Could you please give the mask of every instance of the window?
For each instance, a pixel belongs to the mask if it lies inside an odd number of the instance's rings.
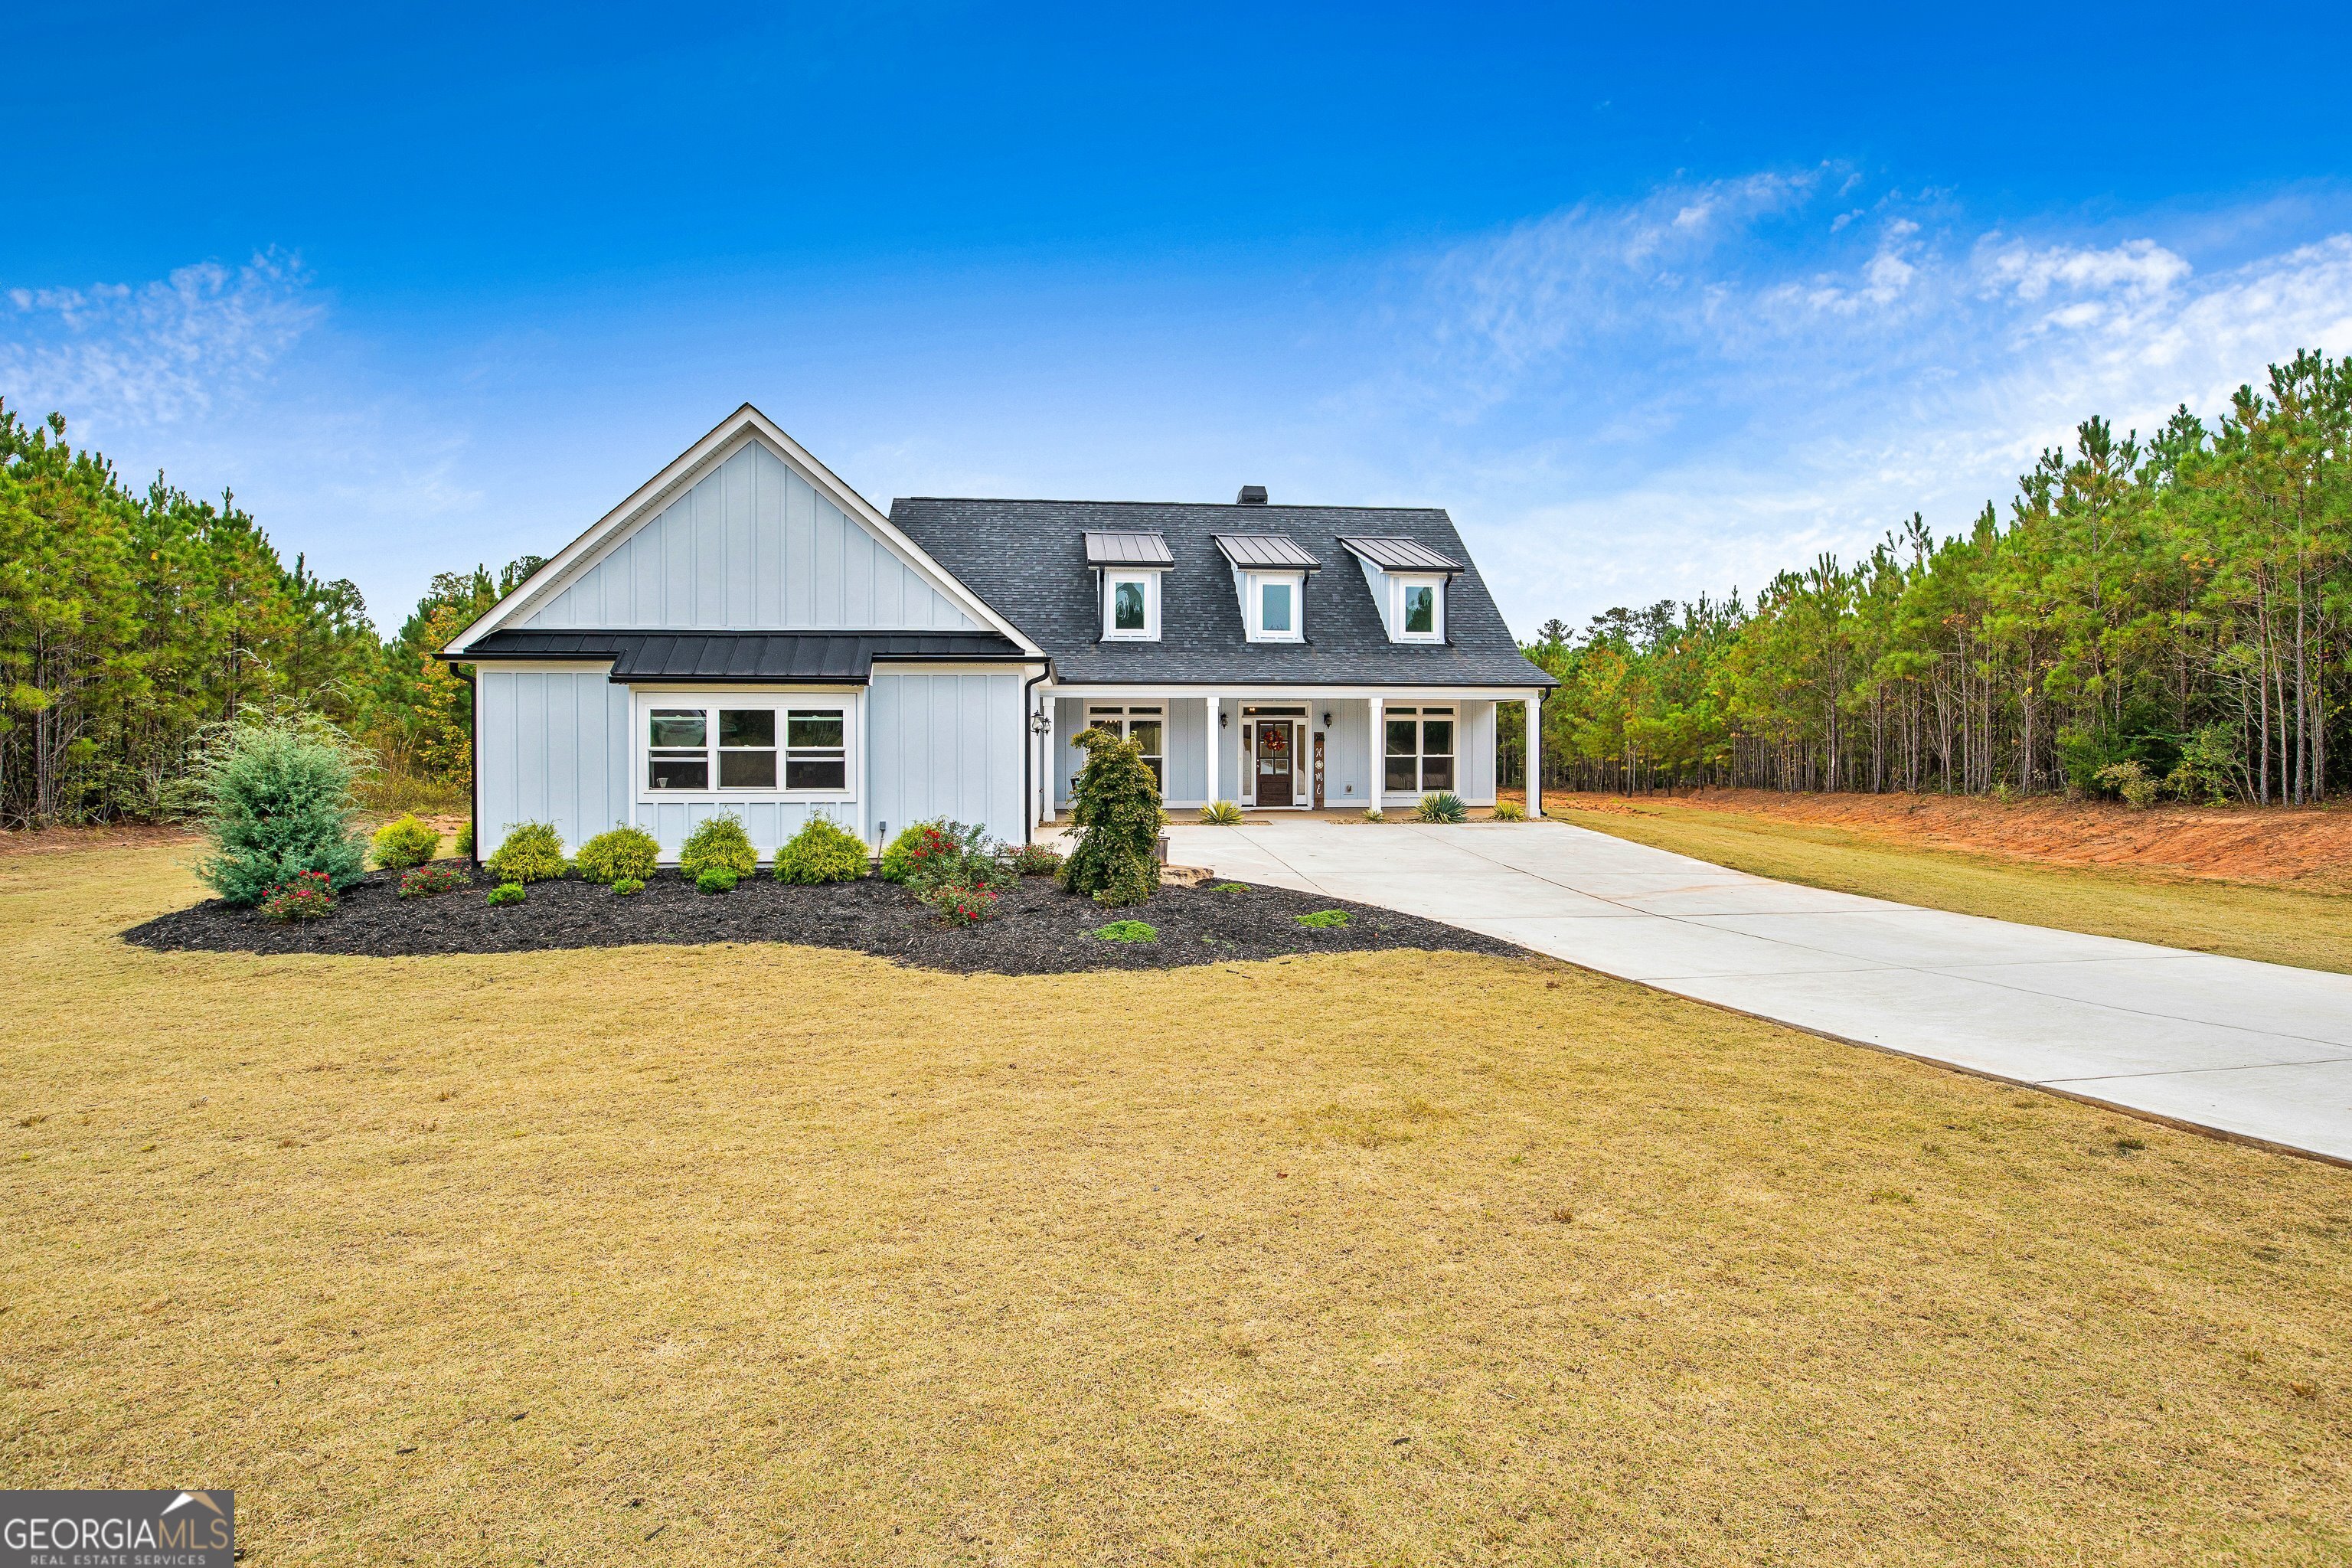
[[[780,776],[785,791],[841,791],[848,788],[845,713],[841,707],[781,709],[766,705],[754,707],[657,707],[647,710],[646,788],[650,792],[713,791],[777,791]]]
[[[1249,619],[1248,633],[1252,641],[1302,641],[1304,574],[1251,574],[1247,577],[1244,601]]]
[[[1442,642],[1444,637],[1442,579],[1392,579],[1394,641]]]
[[[1388,709],[1385,722],[1384,790],[1394,794],[1454,789],[1454,714],[1451,709]]]
[[[1143,760],[1151,772],[1156,783],[1164,792],[1164,710],[1158,706],[1141,707],[1089,707],[1086,727],[1105,729],[1140,744]],[[1076,795],[1076,778],[1072,782],[1072,795]]]
[[[1106,573],[1105,577],[1105,639],[1155,640],[1159,637],[1160,573]]]

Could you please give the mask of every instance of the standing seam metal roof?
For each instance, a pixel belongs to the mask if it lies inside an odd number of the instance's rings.
[[[901,498],[891,504],[890,520],[930,556],[1053,658],[1058,680],[1076,683],[1284,683],[1548,687],[1557,683],[1523,658],[1446,513],[1441,510],[922,498]],[[1361,571],[1328,571],[1308,578],[1302,643],[1249,643],[1229,563],[1217,535],[1282,539],[1309,560],[1342,561],[1341,538],[1408,540],[1464,566],[1447,589],[1446,644],[1391,643]],[[1161,637],[1158,641],[1103,640],[1100,605],[1082,536],[1087,532],[1159,532],[1171,549],[1172,563],[1161,580]]]

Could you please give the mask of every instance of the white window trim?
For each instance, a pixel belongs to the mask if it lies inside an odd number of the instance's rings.
[[[1266,643],[1296,643],[1304,641],[1304,589],[1307,574],[1303,572],[1239,572],[1246,637],[1248,641]],[[1263,588],[1276,584],[1288,584],[1292,592],[1292,627],[1286,631],[1267,631],[1263,625]]]
[[[1107,569],[1102,572],[1102,639],[1154,641],[1160,640],[1160,572],[1129,568]],[[1145,592],[1145,626],[1140,630],[1121,630],[1113,624],[1116,592],[1118,584],[1141,582]]]
[[[1464,703],[1402,703],[1384,708],[1381,714],[1381,792],[1383,798],[1409,795],[1417,797],[1437,787],[1458,795],[1462,793],[1462,750],[1464,735]],[[1402,758],[1408,753],[1389,752],[1386,724],[1403,721],[1409,711],[1414,728],[1414,787],[1401,791],[1387,785],[1387,764],[1391,756]],[[1424,719],[1433,716],[1445,718],[1453,726],[1453,750],[1445,753],[1431,753],[1425,750]],[[1452,782],[1441,787],[1420,784],[1430,755],[1445,756],[1451,763]]]
[[[1446,578],[1442,574],[1390,574],[1391,640],[1398,643],[1421,644],[1441,644],[1445,640]],[[1406,592],[1412,588],[1424,586],[1433,589],[1433,630],[1429,632],[1412,632],[1405,629]]]
[[[664,803],[847,805],[861,799],[864,785],[863,693],[837,689],[729,689],[721,688],[669,689],[633,688],[630,800],[634,812]],[[772,709],[777,715],[777,784],[772,787],[724,787],[718,785],[718,709]],[[655,709],[698,708],[708,711],[705,751],[709,758],[710,784],[699,790],[650,788],[650,715]],[[843,720],[844,786],[837,789],[793,789],[786,786],[789,747],[788,714],[794,710],[838,710]]]

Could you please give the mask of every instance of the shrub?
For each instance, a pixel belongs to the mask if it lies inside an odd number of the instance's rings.
[[[1502,797],[1496,801],[1490,813],[1490,820],[1507,822],[1519,822],[1527,819],[1526,807],[1517,801]]]
[[[401,877],[395,895],[403,899],[432,896],[470,885],[471,879],[467,872],[455,864],[436,862],[413,868]]]
[[[1350,918],[1348,911],[1337,909],[1328,909],[1294,916],[1295,921],[1304,927],[1319,930],[1347,926]]]
[[[1387,821],[1384,812],[1379,806],[1368,806],[1362,815],[1361,820],[1368,824],[1378,825]]]
[[[1215,800],[1201,809],[1199,819],[1202,825],[1222,826],[1239,826],[1244,820],[1243,809],[1236,803],[1227,800]]]
[[[438,832],[412,815],[405,815],[379,827],[372,838],[371,856],[378,868],[399,872],[430,862],[438,852],[440,838]]]
[[[1152,942],[1158,940],[1158,931],[1154,926],[1140,921],[1129,919],[1114,921],[1096,930],[1094,935],[1102,940],[1121,942]]]
[[[1106,729],[1095,728],[1079,732],[1072,742],[1088,754],[1076,788],[1072,817],[1084,831],[1059,874],[1063,887],[1108,905],[1143,903],[1158,887],[1159,870],[1155,857],[1156,838],[1165,820],[1157,783],[1144,761],[1139,742],[1124,740]]]
[[[1000,890],[1017,875],[1003,851],[980,826],[936,819],[917,825],[897,837],[883,858],[886,877],[892,871],[892,850],[898,853],[896,879],[919,898],[933,889],[949,885]]]
[[[940,819],[929,819],[910,825],[890,841],[881,856],[880,875],[885,879],[903,884],[919,880],[938,857],[961,853],[961,842],[954,825]]]
[[[1416,819],[1425,823],[1457,824],[1467,820],[1468,813],[1466,805],[1454,793],[1439,791],[1423,795],[1416,809]]]
[[[306,872],[321,873],[337,893],[360,879],[364,871],[365,852],[354,831],[352,790],[362,755],[339,729],[318,716],[271,717],[250,710],[208,734],[195,765],[194,785],[209,848],[195,868],[200,879],[230,904],[250,905]]]
[[[473,857],[475,847],[475,829],[473,822],[469,820],[463,825],[457,837],[454,852],[459,858],[469,859]]]
[[[528,895],[526,887],[519,883],[506,882],[493,888],[487,896],[487,903],[494,908],[522,903]]]
[[[1006,858],[1007,868],[1018,876],[1026,877],[1057,875],[1066,858],[1061,853],[1043,844],[1031,843],[1011,852]]]
[[[331,879],[325,872],[307,871],[299,873],[290,881],[268,889],[259,901],[260,912],[268,919],[283,921],[306,921],[324,918],[334,910],[335,903]]]
[[[612,890],[614,895],[625,897],[633,896],[643,891],[646,885],[644,880],[634,878],[623,878],[612,883]]]
[[[2233,725],[2218,723],[2200,729],[2182,742],[2178,762],[2165,781],[2168,787],[2180,799],[2202,804],[2221,804],[2229,799],[2242,774],[2242,762]]]
[[[933,885],[917,895],[920,901],[948,923],[961,925],[976,924],[993,917],[998,910],[999,892],[992,886],[950,882]]]
[[[659,855],[659,843],[651,833],[635,826],[618,826],[593,837],[580,848],[574,866],[583,879],[610,886],[626,879],[641,881],[654,874]]]
[[[2128,807],[2142,810],[2155,803],[2160,785],[2159,781],[2136,758],[2102,766],[2094,775],[2095,782],[2114,789]]]
[[[827,817],[813,815],[795,836],[777,852],[773,871],[778,881],[808,885],[840,882],[863,879],[868,871],[868,857],[865,842]]]
[[[527,822],[510,826],[496,852],[486,861],[487,868],[496,875],[501,884],[521,884],[561,877],[567,868],[562,840],[551,824]]]
[[[1211,890],[1224,893],[1249,891],[1247,885],[1238,882],[1228,881],[1215,885]]]
[[[701,871],[696,876],[695,884],[699,892],[708,895],[730,893],[738,885],[740,877],[733,870],[724,867],[711,867]]]
[[[706,870],[727,870],[739,878],[751,874],[757,865],[757,854],[740,818],[729,813],[707,818],[686,840],[678,860],[683,873],[698,880]]]

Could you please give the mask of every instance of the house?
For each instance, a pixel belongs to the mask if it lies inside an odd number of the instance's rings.
[[[819,814],[877,843],[912,821],[950,816],[1018,843],[1066,808],[1081,758],[1070,738],[1095,724],[1139,741],[1171,808],[1232,799],[1258,811],[1412,805],[1429,789],[1493,803],[1498,705],[1536,706],[1553,681],[1523,658],[1443,510],[1277,506],[1251,486],[1231,505],[913,498],[883,515],[748,404],[553,557],[441,651],[475,672],[475,816],[483,854],[516,822],[551,821],[572,847],[619,822],[646,826],[673,856],[697,823],[719,812],[739,815],[764,857]]]

